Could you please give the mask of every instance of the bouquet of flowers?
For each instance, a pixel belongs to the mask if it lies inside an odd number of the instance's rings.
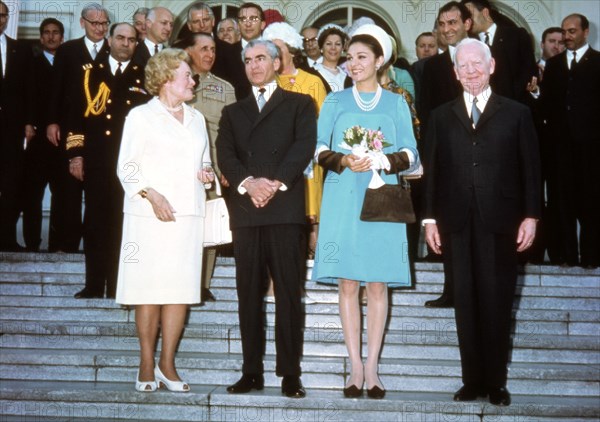
[[[386,141],[385,137],[380,128],[376,130],[369,129],[356,125],[349,128],[344,131],[343,142],[338,147],[351,152],[354,155],[360,158],[367,157],[371,158],[371,168],[373,175],[370,185],[371,188],[375,188],[385,184],[379,175],[378,170],[384,169],[389,170],[391,165],[382,150],[386,147],[393,145]]]

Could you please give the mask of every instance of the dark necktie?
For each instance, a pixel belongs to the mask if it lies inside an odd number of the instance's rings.
[[[477,104],[477,98],[475,97],[472,104],[471,115],[471,120],[474,126],[476,127],[479,119],[481,115],[481,113],[479,109],[476,104]]]
[[[485,37],[484,41],[488,46],[490,45],[490,41],[489,32],[485,32]]]
[[[154,49],[154,54],[157,54],[159,52],[159,48],[158,44],[155,44]]]
[[[259,88],[259,95],[257,99],[258,109],[259,107],[259,112],[262,111],[262,110],[266,103],[266,98],[265,100],[264,94],[266,91],[266,89],[265,88],[261,88],[260,90]]]
[[[120,62],[118,62],[118,66],[115,72],[115,77],[120,77],[122,74],[122,63]]]
[[[570,64],[570,70],[573,70],[577,64],[576,57],[576,51],[573,51],[573,57]]]

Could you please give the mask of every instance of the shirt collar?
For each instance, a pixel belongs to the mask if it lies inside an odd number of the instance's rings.
[[[586,43],[581,47],[579,49],[575,50],[576,54],[576,61],[578,64],[582,56],[586,53],[589,48],[589,44]],[[570,65],[570,63],[573,57],[573,51],[571,50],[567,50],[567,60]]]
[[[307,56],[307,62],[310,67],[314,67],[317,64],[321,64],[323,61],[323,56],[320,56],[318,59],[314,60]]]
[[[274,81],[268,83],[268,84],[264,85],[265,90],[264,95],[265,101],[268,102],[273,93],[277,88],[277,84],[275,79]],[[252,88],[253,94],[256,100],[258,100],[259,92],[259,87],[253,85]]]
[[[52,54],[44,50],[43,53],[46,58],[51,65],[53,65],[54,60],[55,56]]]
[[[482,114],[489,100],[492,93],[491,89],[489,86],[477,96],[476,95],[477,101],[477,107]],[[471,94],[466,91],[463,91],[463,97],[464,101],[469,117],[471,116],[471,111],[472,105],[474,98]]]
[[[492,25],[485,31],[479,33],[479,39],[483,42],[485,42],[485,36],[486,32],[488,33],[489,37],[489,45],[490,47],[493,43],[493,42],[497,28],[497,27],[496,23],[492,23]]]
[[[103,39],[99,41],[95,42],[91,40],[87,37],[84,37],[84,41],[87,48],[90,53],[90,55],[94,48],[94,44],[96,45],[96,49],[99,53],[100,52],[102,48],[104,43],[104,39]]]
[[[118,67],[118,61],[111,56],[109,54],[109,63],[111,71],[111,72],[114,76]],[[130,62],[130,60],[126,61],[121,62],[121,71],[124,72]]]
[[[151,56],[152,56],[156,53],[154,53],[155,49],[155,45],[158,45],[159,53],[164,48],[163,44],[156,44],[152,41],[145,37],[144,42],[147,47],[149,51]]]

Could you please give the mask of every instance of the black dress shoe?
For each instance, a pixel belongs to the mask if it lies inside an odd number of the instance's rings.
[[[485,397],[486,394],[484,389],[480,387],[467,385],[463,385],[454,395],[453,400],[456,401],[472,401],[480,397]]]
[[[509,391],[504,387],[495,388],[489,389],[489,400],[491,404],[499,406],[509,406],[511,402],[511,397]]]
[[[105,296],[101,293],[95,292],[91,290],[85,288],[75,294],[74,298],[79,299],[86,298],[84,299],[98,298],[102,298]]]
[[[296,376],[284,376],[281,384],[282,394],[290,398],[304,398],[306,394],[305,390],[300,379],[300,377]]]
[[[357,398],[362,396],[363,392],[362,388],[359,388],[354,384],[349,387],[344,388],[343,391],[344,397],[349,398]]]
[[[454,306],[453,302],[454,301],[444,294],[437,299],[428,301],[425,302],[424,306],[430,308],[451,308]]]
[[[202,301],[205,302],[215,302],[216,300],[215,296],[212,293],[208,288],[203,288],[201,293]]]
[[[367,396],[372,399],[383,399],[385,396],[385,390],[380,388],[376,385],[372,388],[367,390]]]
[[[227,387],[227,391],[232,394],[240,394],[247,393],[253,389],[258,390],[262,390],[264,387],[264,378],[262,374],[258,375],[252,374],[244,374],[236,383]]]

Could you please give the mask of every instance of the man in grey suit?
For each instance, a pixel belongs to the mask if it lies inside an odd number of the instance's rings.
[[[242,51],[247,76],[252,86],[252,93],[246,98],[224,108],[220,122],[217,143],[218,164],[230,187],[228,207],[233,238],[243,357],[242,378],[227,388],[230,393],[245,393],[253,389],[260,390],[264,387],[263,371],[263,357],[265,345],[263,302],[269,272],[273,278],[276,301],[276,374],[283,377],[282,393],[289,397],[300,398],[306,395],[300,379],[300,361],[302,350],[302,333],[301,284],[305,277],[305,216],[303,172],[314,153],[316,142],[316,109],[310,96],[283,90],[277,86],[275,79],[280,62],[278,49],[272,42],[264,40],[251,40]]]
[[[540,161],[536,133],[530,111],[526,106],[492,92],[489,82],[495,66],[489,47],[479,40],[466,39],[457,45],[454,61],[457,76],[463,88],[463,95],[433,111],[430,119],[423,163],[425,167],[425,201],[424,208],[426,241],[436,254],[443,252],[445,270],[449,271],[455,283],[454,294],[455,313],[464,386],[455,393],[454,401],[468,401],[489,395],[490,404],[508,406],[511,400],[506,386],[512,306],[517,278],[517,252],[527,250],[534,240],[537,220],[540,215]]]

